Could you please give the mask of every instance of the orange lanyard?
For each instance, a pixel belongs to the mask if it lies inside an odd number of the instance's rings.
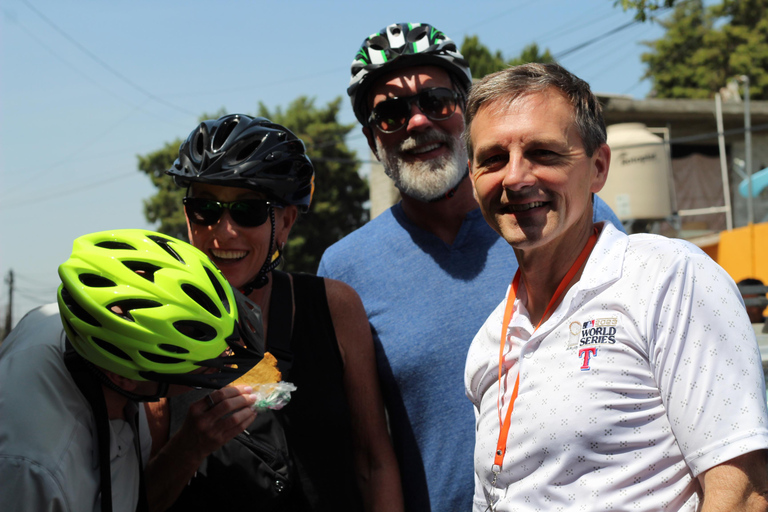
[[[500,432],[494,459],[494,473],[498,472],[501,468],[505,454],[512,413],[519,389],[520,377],[519,370],[506,415],[502,423],[500,398],[502,394],[501,388],[503,373],[503,362],[504,348],[506,344],[507,331],[513,311],[521,274],[519,268],[512,282],[508,296],[503,319],[502,332],[500,341],[498,382],[499,388],[499,395],[497,399],[497,404],[500,426]],[[595,228],[587,243],[560,283],[534,330],[531,335],[537,330],[547,316],[551,308],[555,305],[584,263],[596,243],[598,234]]]

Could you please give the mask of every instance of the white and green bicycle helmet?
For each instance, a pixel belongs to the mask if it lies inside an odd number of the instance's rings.
[[[347,91],[351,99],[354,112],[361,124],[367,125],[369,113],[367,103],[368,91],[377,77],[394,70],[407,67],[423,65],[434,65],[445,69],[459,88],[464,98],[472,83],[472,76],[467,62],[459,51],[456,44],[442,32],[429,24],[417,23],[395,23],[366,38],[357,52],[351,66],[351,79]]]

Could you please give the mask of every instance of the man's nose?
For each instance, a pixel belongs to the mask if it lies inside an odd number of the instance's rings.
[[[535,185],[536,181],[536,177],[531,166],[529,161],[513,152],[509,156],[509,158],[503,179],[502,184],[505,189],[516,191]]]
[[[425,115],[418,105],[418,101],[413,101],[410,106],[410,119],[408,120],[407,131],[424,131],[434,127],[434,122]]]

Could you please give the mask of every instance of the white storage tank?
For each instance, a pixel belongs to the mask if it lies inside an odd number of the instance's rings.
[[[670,183],[671,179],[671,164],[662,138],[650,132],[643,123],[624,123],[607,126],[607,142],[612,150],[611,162],[607,181],[599,195],[613,210],[621,220],[650,219],[663,219],[669,217],[672,212]]]

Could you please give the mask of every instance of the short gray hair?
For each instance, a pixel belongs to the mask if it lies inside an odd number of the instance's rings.
[[[532,63],[512,67],[486,76],[479,82],[472,86],[467,102],[465,117],[466,128],[463,135],[469,158],[473,159],[473,151],[471,139],[471,123],[482,106],[504,99],[507,105],[513,102],[524,94],[543,91],[551,87],[556,88],[569,100],[574,109],[576,125],[587,155],[591,157],[598,148],[606,142],[606,129],[601,105],[587,83],[574,75],[558,64],[554,63],[545,64]]]

